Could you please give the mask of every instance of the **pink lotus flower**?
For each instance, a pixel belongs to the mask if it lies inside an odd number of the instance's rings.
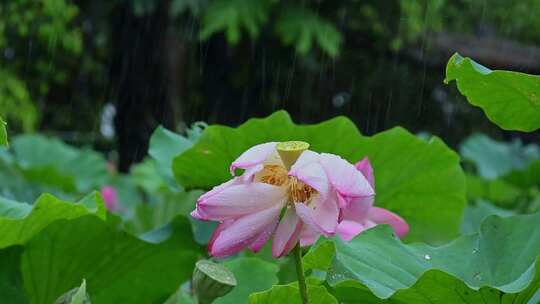
[[[106,185],[101,188],[101,194],[103,198],[105,205],[106,208],[110,211],[114,211],[118,209],[118,197],[116,189],[112,186],[110,186]]]
[[[214,188],[198,199],[196,208],[191,214],[195,219],[217,221],[221,222],[214,232],[209,243],[209,253],[219,258],[234,254],[247,247],[256,253],[273,235],[272,254],[277,258],[286,255],[299,241],[301,246],[311,245],[322,235],[328,237],[338,234],[343,240],[349,240],[361,232],[378,224],[390,224],[399,236],[405,235],[409,229],[407,224],[403,219],[387,210],[372,206],[375,193],[373,171],[367,157],[354,166],[335,154],[319,153],[308,150],[302,152],[298,158],[291,161],[276,150],[276,141],[254,146],[249,149],[233,162],[230,168],[233,179]],[[233,176],[237,168],[244,169],[242,176]]]

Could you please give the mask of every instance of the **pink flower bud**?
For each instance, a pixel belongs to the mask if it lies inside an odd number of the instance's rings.
[[[105,203],[105,207],[110,211],[116,211],[118,208],[118,197],[116,189],[112,186],[106,185],[101,188],[101,194],[103,198]]]

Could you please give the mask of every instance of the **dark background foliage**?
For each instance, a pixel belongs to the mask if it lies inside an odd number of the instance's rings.
[[[454,87],[443,85],[444,65],[455,50],[487,66],[536,73],[540,73],[539,25],[540,1],[528,0],[512,3],[501,0],[371,1],[186,0],[78,1],[56,0],[1,0],[0,5],[0,115],[8,120],[11,133],[34,131],[48,132],[76,145],[90,145],[106,151],[116,150],[120,170],[126,170],[145,155],[151,133],[160,124],[179,131],[197,121],[236,125],[253,116],[263,116],[284,108],[299,122],[315,122],[338,115],[347,115],[368,135],[400,124],[413,132],[425,131],[438,135],[454,146],[473,131],[484,131],[496,137],[510,137],[523,135],[504,133],[487,121],[479,110],[464,103]],[[533,134],[524,140],[533,140],[538,136]]]

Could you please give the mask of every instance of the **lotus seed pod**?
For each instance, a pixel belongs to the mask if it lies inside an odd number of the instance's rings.
[[[228,269],[222,265],[213,262],[208,260],[201,260],[196,263],[192,279],[193,288],[200,304],[209,304],[217,298],[225,295],[231,291],[235,287],[237,283],[233,273]]]
[[[305,142],[301,141],[289,141],[285,142],[281,142],[277,144],[276,149],[283,163],[287,169],[290,169],[293,164],[294,164],[301,154],[309,148],[309,144]]]

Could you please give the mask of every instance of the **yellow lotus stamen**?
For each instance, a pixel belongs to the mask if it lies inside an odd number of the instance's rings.
[[[303,152],[309,148],[309,144],[305,142],[301,141],[289,141],[285,142],[281,142],[277,144],[276,149],[283,163],[289,171],[292,165],[293,165]]]
[[[261,182],[277,186],[281,186],[287,183],[289,178],[287,174],[288,174],[287,170],[281,166],[277,165],[266,165],[260,175]]]
[[[290,177],[289,182],[288,194],[290,203],[296,203],[300,202],[307,203],[315,192],[313,188],[306,184],[300,181],[295,177]]]

